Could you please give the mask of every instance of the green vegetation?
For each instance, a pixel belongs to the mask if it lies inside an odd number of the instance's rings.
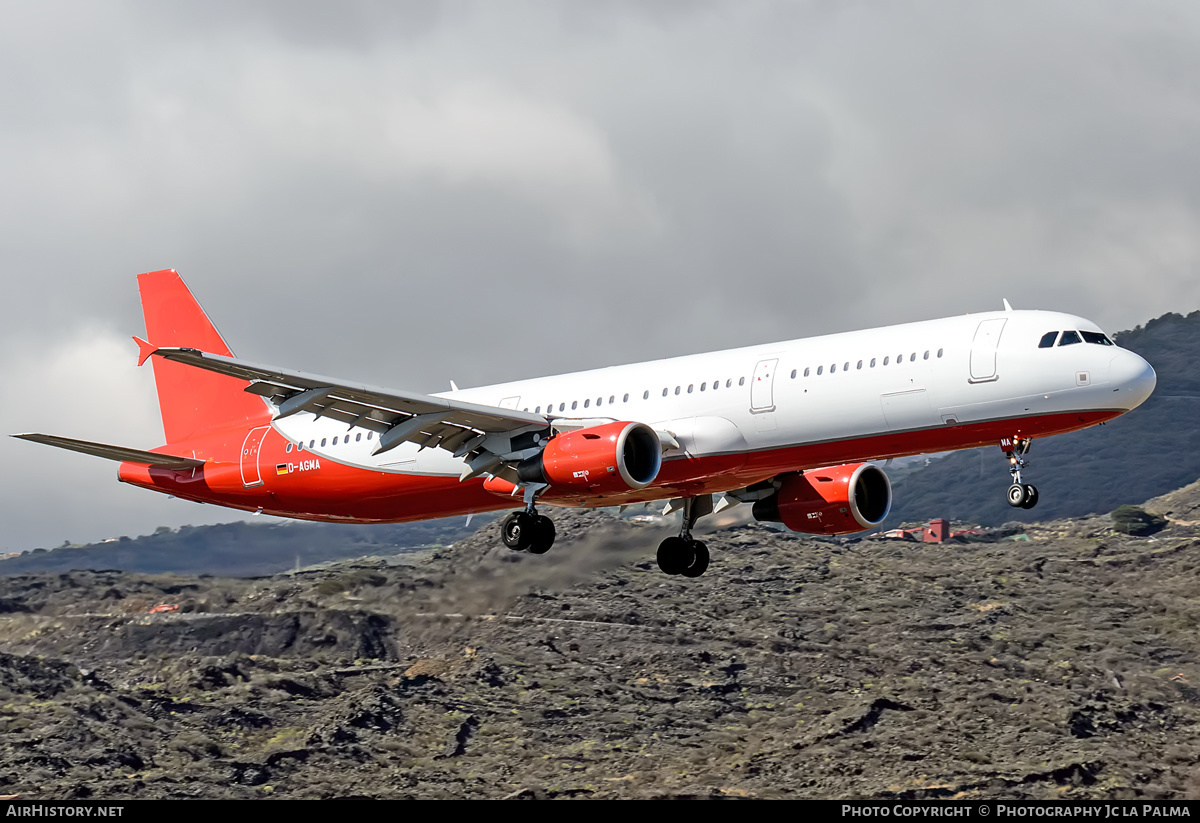
[[[1122,533],[1137,536],[1145,536],[1161,530],[1167,525],[1167,519],[1160,515],[1148,512],[1140,507],[1132,505],[1123,505],[1114,510],[1111,515],[1115,530]]]

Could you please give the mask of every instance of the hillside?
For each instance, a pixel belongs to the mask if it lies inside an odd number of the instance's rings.
[[[651,557],[660,533],[593,512],[561,512],[559,544],[546,556],[518,555],[497,547],[492,528],[404,565],[350,563],[319,571],[261,579],[86,572],[0,577],[0,790],[23,798],[655,798],[712,797],[1132,799],[1198,797],[1196,752],[1200,745],[1200,659],[1194,639],[1200,619],[1200,529],[1176,523],[1149,539],[1114,534],[1103,517],[1030,526],[1027,541],[927,544],[867,540],[845,543],[793,536],[752,524],[709,535],[714,567],[700,580],[663,577]],[[1200,488],[1175,495],[1178,512],[1200,508]],[[149,606],[165,599],[180,605],[178,613],[148,615]]]
[[[389,556],[452,543],[495,519],[492,514],[475,517],[470,528],[463,517],[413,523],[371,525],[310,523],[297,521],[269,523],[238,522],[173,530],[163,527],[148,535],[51,550],[38,549],[0,560],[0,575],[69,571],[75,569],[117,569],[152,574],[217,574],[228,577],[247,577],[269,575],[324,562],[372,556]]]
[[[1008,507],[1003,494],[1010,482],[1005,461],[999,447],[959,452],[932,460],[926,468],[906,473],[894,483],[895,504],[884,528],[906,522],[946,516],[993,526],[1008,521],[1030,522],[1109,511],[1124,503],[1137,503],[1188,484],[1200,477],[1200,310],[1185,316],[1170,313],[1117,336],[1118,343],[1142,355],[1157,370],[1158,384],[1155,393],[1139,408],[1103,426],[1033,442],[1027,479],[1040,490],[1040,501],[1032,512]]]

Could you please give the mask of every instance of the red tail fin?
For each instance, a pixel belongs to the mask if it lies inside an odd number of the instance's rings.
[[[270,414],[262,398],[245,392],[246,381],[206,371],[157,357],[152,360],[165,436],[168,444],[177,443],[220,429],[261,424],[269,420]],[[156,347],[187,347],[231,357],[231,351],[175,270],[163,270],[138,275],[139,285],[148,341]]]

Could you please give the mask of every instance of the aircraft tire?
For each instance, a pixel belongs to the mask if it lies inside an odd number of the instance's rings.
[[[692,543],[693,555],[692,562],[684,569],[680,572],[684,577],[691,578],[697,578],[704,574],[709,565],[710,559],[710,555],[706,545],[703,542],[695,541]]]
[[[1026,487],[1019,484],[1014,484],[1009,487],[1007,494],[1007,500],[1009,505],[1014,508],[1023,507],[1027,497]]]
[[[556,537],[556,529],[554,523],[550,518],[543,515],[538,515],[533,518],[533,525],[532,536],[527,551],[532,554],[539,555],[546,553],[554,544]]]
[[[678,575],[691,566],[694,560],[694,553],[689,542],[680,537],[669,537],[660,544],[657,553],[657,562],[660,570],[669,575]]]
[[[1037,488],[1032,485],[1024,485],[1025,499],[1021,504],[1021,508],[1026,509],[1031,509],[1038,503],[1039,495]]]
[[[514,551],[525,551],[530,547],[536,527],[531,516],[527,512],[514,512],[505,517],[501,525],[501,535],[504,545]]]

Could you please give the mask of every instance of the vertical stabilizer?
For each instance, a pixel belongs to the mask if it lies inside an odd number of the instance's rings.
[[[152,362],[165,436],[168,444],[179,443],[217,430],[261,425],[270,419],[270,413],[262,398],[245,392],[246,381],[154,357]],[[230,349],[177,273],[171,269],[139,274],[138,279],[148,341],[155,347],[186,347],[224,356],[232,356]]]

